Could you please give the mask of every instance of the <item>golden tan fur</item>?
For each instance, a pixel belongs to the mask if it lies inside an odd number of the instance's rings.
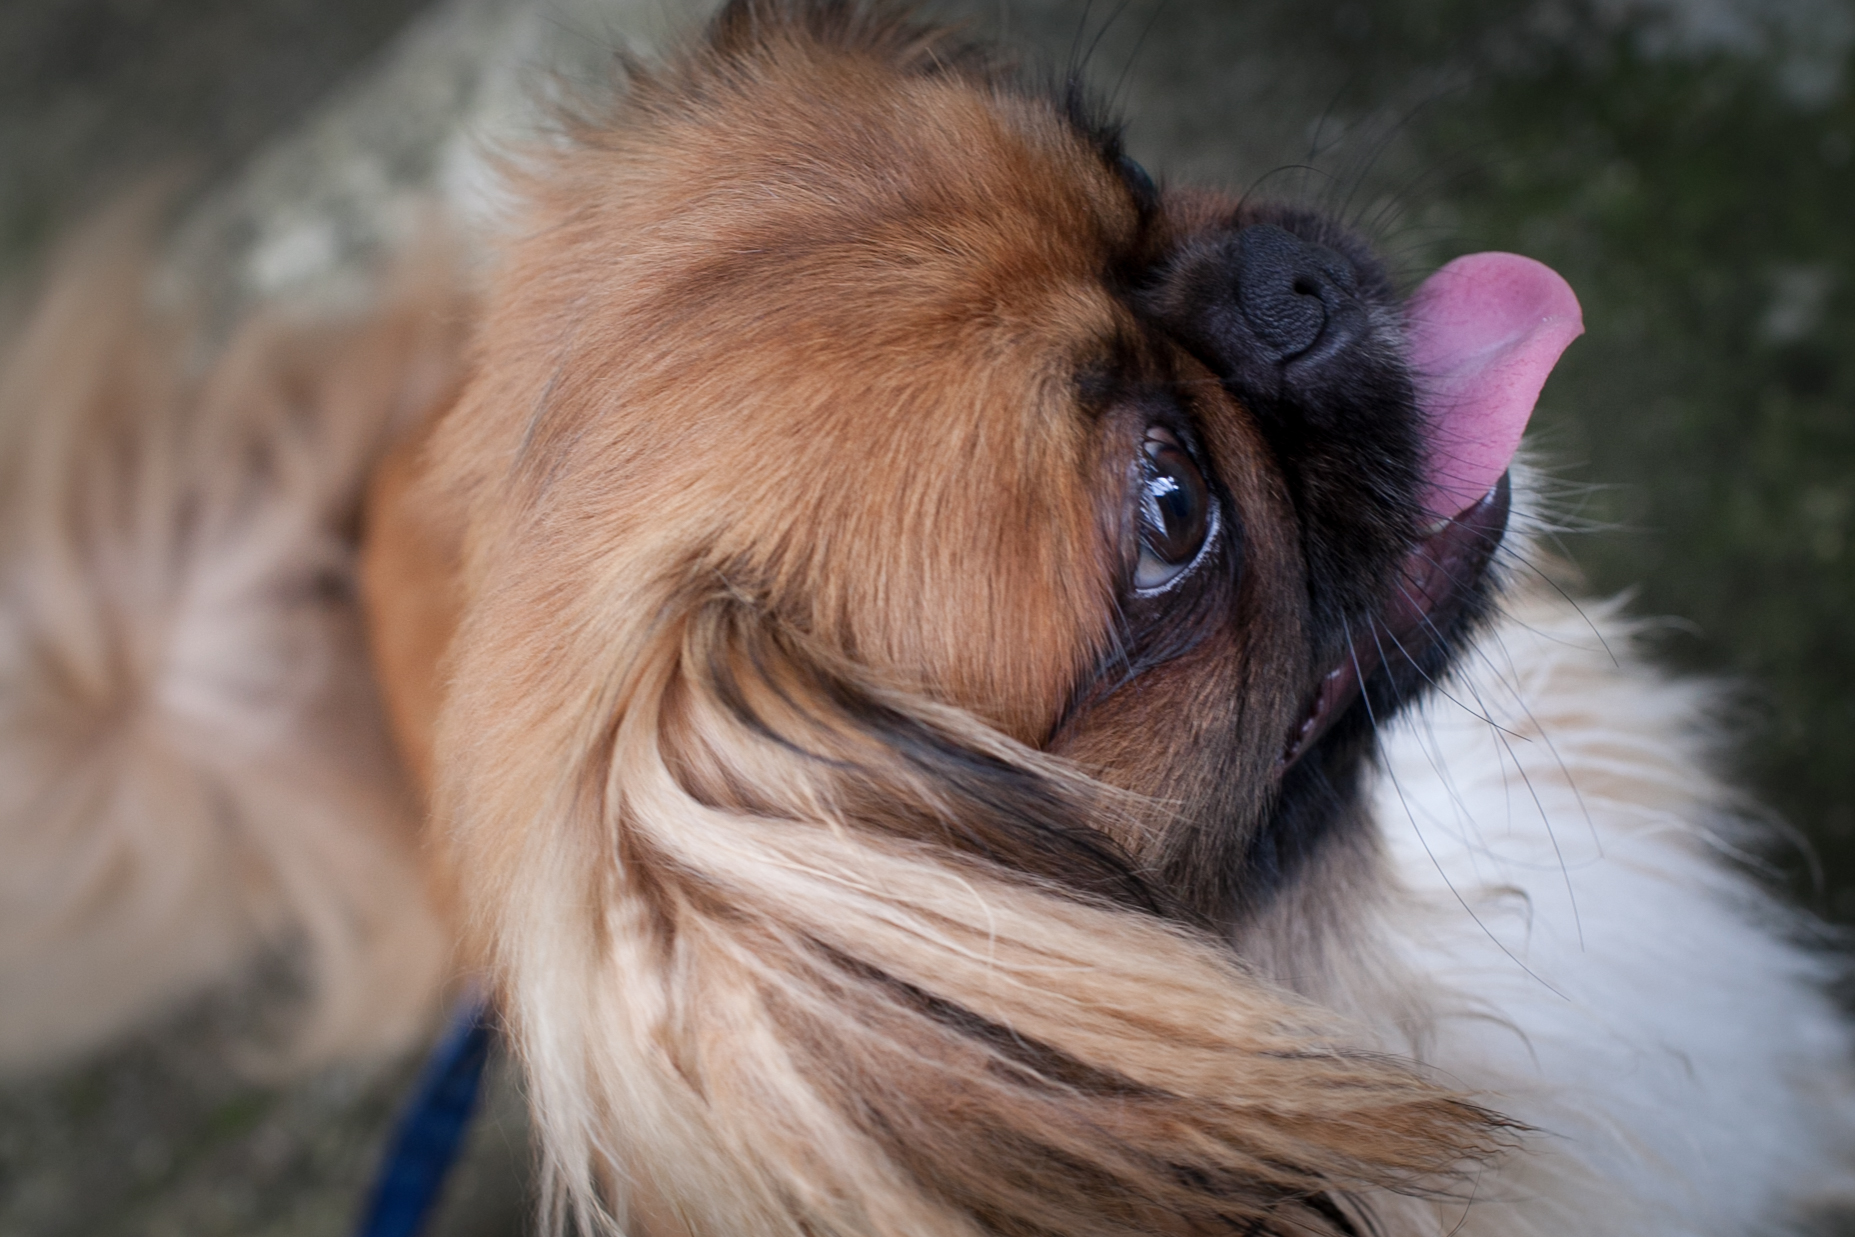
[[[429,800],[433,777],[432,739],[443,694],[442,660],[454,634],[461,600],[458,594],[461,546],[452,521],[443,520],[419,486],[421,457],[428,441],[429,425],[420,425],[402,436],[373,469],[363,507],[362,551],[358,564],[358,580],[366,608],[371,656],[395,744],[423,800]]]

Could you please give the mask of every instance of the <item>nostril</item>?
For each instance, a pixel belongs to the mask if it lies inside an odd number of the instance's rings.
[[[1237,305],[1258,341],[1275,353],[1277,362],[1289,360],[1313,347],[1320,339],[1331,315],[1348,299],[1351,280],[1344,258],[1327,248],[1310,243],[1275,225],[1255,225],[1238,232],[1234,271]]]

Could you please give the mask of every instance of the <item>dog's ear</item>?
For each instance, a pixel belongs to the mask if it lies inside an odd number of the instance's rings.
[[[1433,1191],[1499,1140],[1498,1120],[1390,1061],[1344,1050],[1310,1010],[1248,974],[1225,948],[1137,905],[1141,883],[1090,827],[1092,815],[1138,808],[962,712],[870,681],[836,652],[816,647],[738,584],[659,565],[626,577],[629,604],[583,622],[530,622],[535,604],[560,609],[557,589],[497,587],[465,622],[440,749],[442,810],[453,820],[470,900],[493,941],[557,1183],[571,1208],[649,1233],[1117,1234],[1346,1231],[1330,1200],[1376,1190]],[[531,701],[567,702],[544,715]]]

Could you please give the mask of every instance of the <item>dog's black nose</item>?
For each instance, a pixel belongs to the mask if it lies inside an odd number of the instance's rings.
[[[1232,271],[1238,308],[1257,341],[1272,352],[1277,363],[1293,359],[1315,346],[1329,326],[1351,316],[1345,311],[1356,305],[1357,287],[1351,263],[1332,249],[1303,240],[1281,227],[1263,224],[1246,227],[1237,234]]]
[[[1395,303],[1390,287],[1370,259],[1317,220],[1289,215],[1274,222],[1256,222],[1207,231],[1186,238],[1141,293],[1138,306],[1201,360],[1257,412],[1287,397],[1300,407],[1300,416],[1319,419],[1351,400],[1361,388],[1360,373],[1395,353],[1396,318],[1388,312]],[[1382,317],[1392,348],[1360,348]]]

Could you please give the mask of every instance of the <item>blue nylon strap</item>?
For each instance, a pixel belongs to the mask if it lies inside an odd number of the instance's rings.
[[[356,1237],[417,1237],[431,1217],[447,1175],[456,1162],[477,1103],[481,1080],[493,1036],[493,1018],[487,1002],[474,996],[458,1002],[448,1027],[423,1066],[412,1096],[400,1116],[358,1229]]]

